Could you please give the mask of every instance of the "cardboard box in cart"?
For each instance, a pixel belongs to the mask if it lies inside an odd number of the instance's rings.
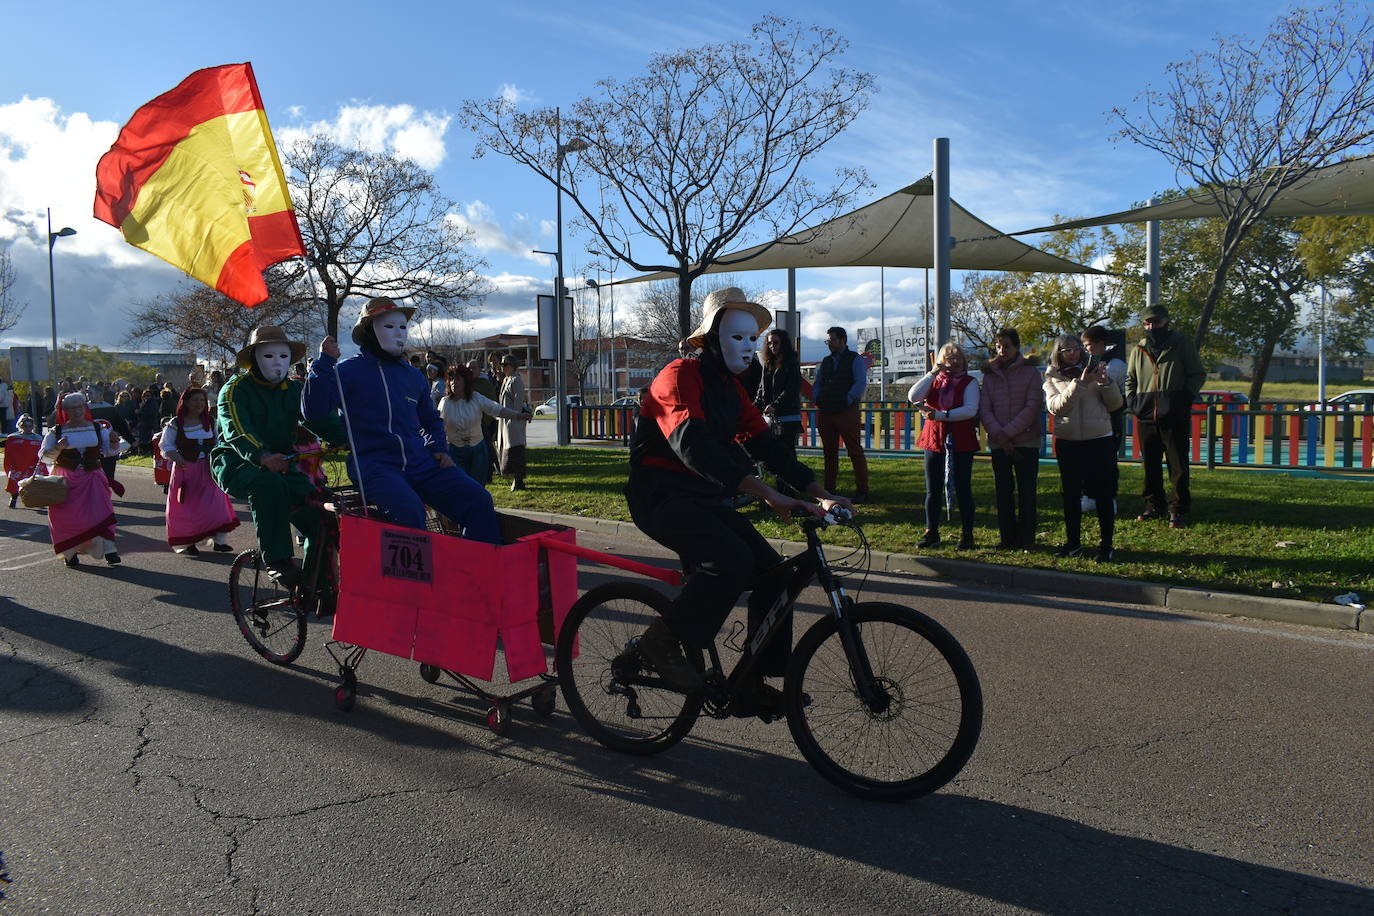
[[[575,544],[575,529],[543,525],[522,518],[500,515],[504,545],[490,545],[449,535],[396,526],[357,516],[340,518],[340,588],[332,639],[410,659],[482,680],[491,681],[498,639],[505,654],[508,678],[513,682],[548,672],[544,645],[551,645],[577,595],[576,557],[540,547],[547,538]]]

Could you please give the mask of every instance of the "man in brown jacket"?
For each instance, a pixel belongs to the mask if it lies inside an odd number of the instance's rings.
[[[993,341],[998,355],[984,366],[978,419],[986,431],[993,469],[1001,549],[1030,548],[1034,544],[1037,521],[1036,492],[1041,441],[1041,418],[1044,404],[1041,373],[1021,356],[1019,334],[1014,328],[1001,328]]]

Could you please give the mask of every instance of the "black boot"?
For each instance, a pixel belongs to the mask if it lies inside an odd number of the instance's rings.
[[[941,539],[938,530],[934,529],[926,529],[922,538],[916,545],[918,549],[928,549],[936,546],[941,543]]]

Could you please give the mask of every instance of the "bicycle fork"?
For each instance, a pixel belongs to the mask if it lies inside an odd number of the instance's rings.
[[[890,694],[880,684],[872,669],[871,663],[851,612],[854,602],[845,592],[839,578],[835,576],[826,561],[822,545],[817,539],[811,545],[816,554],[817,578],[827,594],[837,626],[837,631],[849,665],[852,682],[859,697],[871,713],[880,714],[886,712],[891,702]]]

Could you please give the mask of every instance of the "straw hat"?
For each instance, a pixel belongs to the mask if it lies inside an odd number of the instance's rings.
[[[392,299],[385,297],[375,297],[365,304],[353,329],[351,335],[353,342],[361,346],[363,342],[363,331],[375,318],[393,311],[401,311],[409,322],[417,308],[397,305]]]
[[[748,301],[743,291],[736,287],[727,287],[708,292],[703,305],[703,314],[700,326],[686,339],[692,347],[701,347],[703,339],[713,327],[717,313],[727,309],[741,309],[747,311],[755,318],[760,334],[771,324],[773,317],[770,311],[762,305]]]
[[[301,360],[307,351],[304,343],[289,340],[284,328],[269,325],[256,328],[251,333],[247,345],[236,353],[236,362],[239,368],[250,369],[254,366],[254,348],[260,344],[273,343],[284,343],[289,346],[293,363]]]

